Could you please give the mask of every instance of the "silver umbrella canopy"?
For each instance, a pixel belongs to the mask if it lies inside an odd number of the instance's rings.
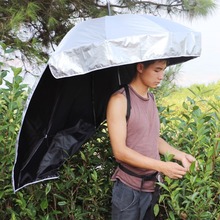
[[[121,14],[123,15],[109,16],[88,20],[77,25],[71,30],[67,34],[63,39],[53,55],[50,59],[48,64],[52,73],[55,78],[60,78],[83,74],[93,71],[115,66],[119,66],[142,61],[166,58],[171,58],[170,64],[180,63],[193,58],[199,56],[201,48],[200,41],[200,34],[180,24],[159,17],[142,14]]]
[[[16,145],[16,151],[15,162],[13,172],[13,182],[14,192],[28,185],[46,180],[58,178],[58,169],[66,159],[79,150],[82,145],[95,133],[96,129],[105,119],[105,113],[108,100],[111,94],[124,84],[129,83],[132,76],[130,73],[134,63],[142,61],[158,59],[169,59],[170,65],[184,62],[199,56],[201,51],[201,38],[200,34],[180,24],[164,19],[148,15],[126,14],[121,15],[109,16],[90,20],[80,23],[68,32],[52,55],[45,70],[28,99]]]

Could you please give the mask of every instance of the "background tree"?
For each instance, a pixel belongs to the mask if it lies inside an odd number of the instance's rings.
[[[0,0],[0,41],[3,41],[8,46],[19,49],[27,58],[40,61],[48,58],[48,55],[61,40],[68,31],[71,28],[80,20],[108,15],[109,14],[107,4],[108,1],[98,0],[49,0],[45,1],[41,0],[14,0],[8,1],[4,0]],[[214,0],[163,0],[159,3],[155,1],[115,0],[111,5],[111,10],[112,14],[123,13],[129,12],[130,13],[142,12],[159,16],[164,13],[180,16],[181,15],[185,15],[190,19],[208,15],[213,11],[216,5]]]

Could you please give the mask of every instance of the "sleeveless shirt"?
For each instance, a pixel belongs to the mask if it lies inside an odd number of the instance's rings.
[[[160,157],[158,147],[158,141],[160,130],[160,125],[158,112],[155,101],[152,94],[148,93],[148,99],[144,98],[135,92],[131,86],[129,86],[130,97],[131,103],[131,107],[130,116],[127,122],[127,130],[126,145],[130,148],[148,157],[158,160],[160,160]],[[120,181],[134,189],[149,192],[154,192],[155,182],[153,181],[148,181],[144,182],[143,186],[140,190],[141,185],[141,179],[130,175],[121,170],[118,166],[115,172],[112,177],[112,180],[120,179]],[[144,175],[153,173],[156,171],[152,170],[143,169],[131,166],[127,164],[116,161],[118,162],[128,169],[140,175]],[[115,93],[123,93],[126,97],[124,88],[122,88]]]

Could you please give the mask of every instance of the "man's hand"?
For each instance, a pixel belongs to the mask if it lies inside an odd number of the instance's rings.
[[[183,167],[187,169],[188,172],[190,167],[190,166],[192,162],[196,161],[196,160],[193,156],[189,154],[185,154],[181,161],[183,166]]]
[[[161,172],[165,175],[169,177],[169,178],[176,179],[182,178],[185,174],[186,174],[187,170],[186,168],[182,166],[177,163],[173,162],[164,162],[164,163],[160,171]]]

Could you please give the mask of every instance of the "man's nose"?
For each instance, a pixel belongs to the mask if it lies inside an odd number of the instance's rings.
[[[158,78],[159,80],[163,80],[164,76],[164,71],[160,71],[162,72],[159,72]]]

